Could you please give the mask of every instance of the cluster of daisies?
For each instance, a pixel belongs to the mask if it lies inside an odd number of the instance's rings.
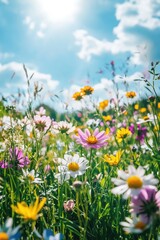
[[[46,154],[49,155],[49,148],[52,152],[56,148],[57,152],[52,155],[52,162],[56,159],[54,177],[58,186],[67,181],[74,180],[73,187],[77,187],[81,186],[82,182],[77,180],[79,176],[86,175],[85,179],[90,180],[91,159],[87,159],[89,155],[84,153],[95,151],[100,160],[112,166],[117,166],[120,162],[125,150],[124,147],[131,140],[141,147],[145,146],[145,140],[149,134],[148,126],[142,125],[149,122],[153,123],[155,131],[159,130],[156,125],[158,121],[158,117],[152,114],[148,114],[139,120],[136,114],[133,116],[135,123],[128,123],[126,120],[119,124],[114,116],[107,115],[103,115],[103,111],[108,107],[109,101],[105,100],[100,102],[98,107],[102,115],[97,119],[90,119],[84,124],[84,128],[76,127],[70,122],[62,121],[57,122],[47,116],[44,108],[42,107],[37,111],[35,111],[35,115],[28,115],[21,119],[15,119],[10,116],[5,116],[1,118],[0,127],[4,141],[0,148],[3,157],[0,161],[0,168],[3,170],[11,169],[16,170],[23,174],[18,178],[23,183],[33,184],[37,185],[45,182],[46,175],[51,169],[50,162],[43,165],[41,163],[35,167],[33,163],[35,156],[38,160],[42,157],[45,163]],[[130,199],[129,211],[132,218],[126,217],[126,221],[120,222],[123,228],[126,233],[141,233],[151,227],[160,216],[160,193],[157,187],[158,181],[153,174],[145,175],[145,167],[140,166],[136,169],[133,165],[130,165],[126,171],[118,170],[118,178],[111,178],[112,182],[117,186],[110,191],[116,195],[123,195],[123,199]],[[38,215],[46,202],[46,197],[41,200],[37,197],[35,202],[28,206],[26,202],[18,202],[17,205],[11,205],[13,212],[20,215],[25,220],[29,220],[36,221],[40,215]],[[10,217],[4,225],[0,227],[0,239],[19,239],[21,235],[21,225],[12,229],[13,221]],[[34,233],[41,239],[46,239],[58,240],[63,239],[63,235],[59,233],[54,235],[51,229],[45,229],[41,235],[35,228]],[[90,86],[86,86],[72,96],[75,100],[79,100],[93,93],[94,89]],[[64,202],[63,206],[65,211],[73,211],[75,204],[73,199]],[[119,147],[114,153],[107,151],[108,144]],[[137,94],[133,91],[125,93],[127,98],[134,98]],[[32,144],[38,148],[38,157],[34,155],[31,148]],[[54,146],[50,146],[49,138],[54,137]],[[44,167],[43,174],[39,172],[38,167]],[[24,134],[24,140],[19,133],[21,129]],[[11,135],[13,144],[11,145],[10,132],[15,132]],[[25,140],[29,142],[28,147],[24,145]],[[16,139],[16,131],[20,137]],[[102,148],[104,148],[103,152],[98,151]],[[153,141],[147,145],[152,146]],[[80,154],[79,148],[83,149]]]
[[[133,165],[129,165],[127,171],[118,170],[118,178],[112,178],[112,182],[117,186],[111,190],[113,194],[122,195],[124,199],[130,198],[131,203],[130,204],[130,208],[131,218],[126,217],[126,222],[119,223],[123,226],[124,231],[127,233],[141,233],[148,228],[153,225],[156,220],[160,217],[160,191],[158,191],[156,186],[159,181],[155,178],[153,174],[145,175],[145,170],[141,165],[136,169]]]

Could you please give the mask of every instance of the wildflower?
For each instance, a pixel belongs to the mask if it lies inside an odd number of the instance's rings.
[[[148,122],[152,122],[158,118],[154,115],[152,114],[148,114],[142,118],[140,118],[137,122],[137,124],[140,124]]]
[[[99,103],[99,109],[103,111],[108,105],[109,101],[107,100],[105,100]]]
[[[8,162],[4,161],[6,160],[1,160],[0,163],[0,168],[2,168],[3,169],[12,167],[12,165],[9,165]]]
[[[114,165],[118,165],[118,164],[123,153],[124,152],[120,150],[118,151],[117,152],[115,156],[113,155],[105,154],[104,157],[104,161],[108,163],[109,163],[109,165],[113,166]]]
[[[23,151],[17,147],[13,148],[15,149],[10,149],[10,158],[11,164],[7,166],[9,167],[16,166],[17,166],[21,168],[22,168],[27,165],[30,164],[30,161],[28,157],[26,156],[24,156]]]
[[[142,113],[146,112],[148,110],[144,107],[142,108],[141,108],[138,110]]]
[[[108,115],[107,116],[103,116],[104,121],[107,121],[105,122],[110,121],[112,120],[112,116]]]
[[[118,179],[114,178],[111,179],[114,184],[118,186],[112,189],[112,191],[113,194],[119,194],[117,195],[124,194],[123,197],[125,199],[129,197],[130,196],[137,196],[141,190],[147,186],[150,187],[148,186],[152,187],[158,183],[158,179],[154,178],[153,174],[151,174],[144,176],[145,172],[145,169],[141,166],[139,166],[136,170],[134,166],[130,165],[129,167],[128,165],[128,171],[126,172],[122,170],[118,170]]]
[[[123,226],[123,230],[128,234],[130,233],[134,233],[139,234],[146,230],[148,227],[149,229],[150,223],[149,224],[148,219],[143,218],[141,215],[137,217],[136,215],[133,215],[133,219],[126,217],[126,222],[120,222],[120,226],[121,225]]]
[[[86,123],[86,125],[91,126],[92,126],[95,127],[93,126],[97,127],[100,123],[100,119],[95,119],[97,120],[93,119],[89,119]]]
[[[39,197],[37,197],[35,203],[28,206],[25,202],[23,202],[17,203],[17,206],[11,205],[12,208],[14,212],[15,212],[20,215],[22,215],[22,219],[23,218],[26,220],[37,220],[37,219],[39,216],[39,214],[38,214],[40,210],[41,210],[44,205],[46,201],[46,198],[43,198],[40,203],[39,201]]]
[[[73,210],[75,206],[74,200],[69,200],[66,202],[64,202],[63,206],[65,211],[67,212],[72,211],[73,211]]]
[[[3,116],[0,121],[0,130],[4,129],[5,130],[11,129],[12,128],[16,126],[18,124],[16,122],[12,117],[8,116]]]
[[[74,156],[66,154],[64,155],[64,159],[59,158],[58,160],[60,164],[60,166],[58,166],[59,174],[56,175],[56,178],[58,178],[58,180],[61,184],[64,180],[67,180],[71,177],[75,178],[80,175],[83,175],[85,172],[87,168],[88,160],[86,158],[82,157],[81,157],[77,154],[74,155]]]
[[[59,233],[58,232],[55,236],[53,232],[53,231],[49,229],[45,229],[43,232],[43,239],[46,240],[63,240],[64,238],[63,234]]]
[[[19,231],[20,227],[21,226],[18,226],[12,229],[13,221],[13,219],[12,218],[8,218],[5,223],[4,226],[0,226],[0,240],[15,240],[20,239],[21,235]]]
[[[48,164],[47,164],[44,169],[44,172],[47,173],[51,170],[51,166]]]
[[[158,102],[157,107],[159,110],[160,108],[160,102]]]
[[[37,177],[40,175],[38,174],[37,173],[36,175],[35,170],[27,171],[29,170],[24,170],[22,169],[23,174],[22,181],[24,181],[24,179],[31,181],[30,182],[30,183],[34,183],[38,184],[43,182],[41,178]]]
[[[46,114],[46,109],[45,111],[44,107],[41,107],[40,106],[39,111],[35,111],[36,113],[36,115],[42,116]]]
[[[51,122],[52,124],[51,118],[49,116],[45,116],[35,115],[34,118],[35,127],[40,131],[44,131],[46,132],[51,126]]]
[[[75,92],[72,97],[74,100],[78,101],[82,99],[83,97],[83,96],[82,92]]]
[[[137,94],[133,91],[129,91],[131,92],[126,92],[126,97],[129,98],[134,98],[136,95]]]
[[[137,127],[138,129],[138,134],[136,138],[136,140],[140,142],[141,143],[143,143],[145,138],[147,134],[147,128],[146,127],[142,127],[139,123]]]
[[[131,135],[131,131],[127,128],[122,128],[117,130],[116,138],[119,143],[121,142],[129,136]]]
[[[142,215],[147,218],[149,219],[151,217],[155,214],[160,210],[160,191],[157,192],[155,188],[151,188],[147,187],[143,189],[142,189],[138,195],[139,196],[133,197],[132,196],[131,203],[131,212],[136,213],[134,214]]]
[[[139,104],[135,104],[134,107],[135,110],[138,110],[139,108]]]
[[[89,148],[93,148],[98,149],[106,145],[107,145],[107,144],[106,140],[107,142],[108,137],[105,132],[106,131],[101,131],[100,133],[98,128],[96,128],[92,134],[87,128],[83,133],[79,128],[78,131],[78,136],[75,136],[76,142],[82,144],[82,146],[88,149]]]
[[[129,129],[132,134],[134,134],[135,130],[134,124],[131,124],[128,129]]]
[[[59,121],[61,122],[57,122],[53,127],[55,131],[56,130],[59,132],[69,134],[74,132],[75,131],[75,127],[71,124],[73,123],[69,123],[66,121]]]
[[[91,95],[93,92],[94,90],[95,89],[90,86],[85,86],[82,88],[81,89],[82,96],[87,95]]]

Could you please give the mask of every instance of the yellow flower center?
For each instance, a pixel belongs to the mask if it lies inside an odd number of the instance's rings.
[[[144,230],[146,226],[147,225],[142,222],[140,221],[135,224],[135,228],[138,229]]]
[[[30,181],[34,181],[35,179],[33,175],[29,174],[28,173],[28,177]]]
[[[143,119],[145,120],[149,120],[149,117],[148,116],[144,116]]]
[[[98,141],[96,137],[91,135],[91,137],[90,135],[87,139],[87,142],[90,144],[94,144],[98,142]]]
[[[72,162],[68,164],[68,169],[72,171],[74,171],[74,172],[79,170],[79,166],[78,163],[74,162]]]
[[[1,232],[0,235],[0,240],[8,240],[9,239],[8,234],[4,233],[6,232]]]
[[[129,188],[133,188],[137,189],[142,187],[143,183],[140,177],[136,176],[132,176],[128,178],[127,181]]]

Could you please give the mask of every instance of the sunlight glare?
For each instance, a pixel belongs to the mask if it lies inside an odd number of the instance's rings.
[[[79,3],[78,5],[79,0],[37,0],[37,6],[39,9],[39,10],[43,16],[47,20],[54,23],[59,23],[72,22],[74,19],[78,11]]]

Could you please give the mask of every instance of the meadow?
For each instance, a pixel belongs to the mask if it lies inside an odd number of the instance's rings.
[[[145,101],[135,100],[137,93],[128,88],[124,96],[125,104],[120,106],[117,91],[117,99],[105,99],[97,103],[93,102],[94,111],[84,110],[63,115],[63,121],[58,117],[52,118],[43,106],[35,107],[34,102],[41,89],[35,84],[31,91],[30,84],[32,76],[28,76],[26,68],[23,68],[26,74],[29,99],[26,98],[27,106],[25,112],[17,111],[16,104],[10,105],[5,97],[1,97],[0,106],[0,233],[0,240],[26,239],[65,240],[129,240],[133,239],[146,240],[160,240],[160,194],[159,187],[160,165],[160,97],[154,84],[160,81],[159,68],[159,62],[151,63],[150,74],[150,79],[138,79],[144,82],[144,87],[149,96]],[[73,101],[80,101],[84,100],[91,102],[94,97],[94,88],[88,85],[83,87],[72,95]]]

